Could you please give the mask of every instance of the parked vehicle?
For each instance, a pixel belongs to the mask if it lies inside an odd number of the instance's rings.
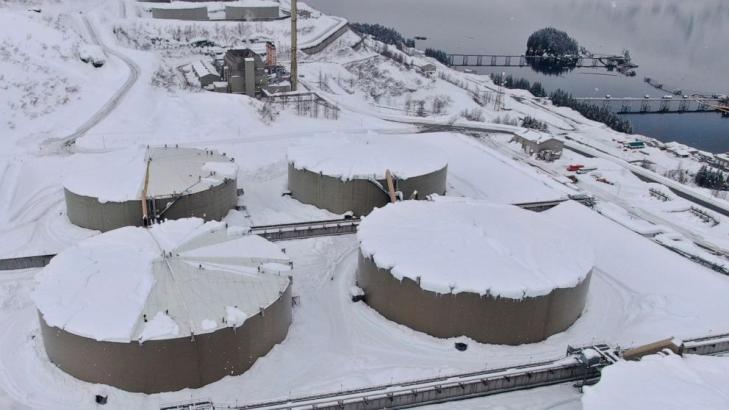
[[[567,171],[572,172],[578,171],[580,169],[584,167],[584,165],[578,164],[572,164],[567,167]]]

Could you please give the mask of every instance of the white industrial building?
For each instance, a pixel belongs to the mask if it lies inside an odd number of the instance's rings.
[[[564,143],[547,133],[528,129],[514,134],[512,141],[520,144],[523,150],[529,155],[535,155],[539,158],[548,161],[552,161],[561,157],[564,147]]]

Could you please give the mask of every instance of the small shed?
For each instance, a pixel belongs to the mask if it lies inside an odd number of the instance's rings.
[[[631,141],[624,143],[624,147],[630,149],[644,149],[646,144],[642,141],[638,140],[633,140],[635,141]]]

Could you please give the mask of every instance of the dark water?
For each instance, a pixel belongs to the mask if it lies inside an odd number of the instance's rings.
[[[636,78],[629,78],[603,70],[579,69],[559,77],[540,75],[527,68],[479,68],[478,72],[506,72],[515,76],[541,81],[549,91],[559,87],[581,97],[641,97],[648,94],[657,98],[667,93],[644,84],[643,77],[651,77],[671,88],[680,89],[686,93],[729,94],[729,0],[411,0],[307,0],[311,5],[326,12],[346,17],[353,21],[377,23],[393,27],[407,37],[426,36],[429,40],[417,42],[418,48],[434,47],[451,53],[522,54],[528,37],[533,31],[546,26],[553,26],[566,31],[593,53],[618,54],[627,48],[639,66]],[[729,152],[729,120],[715,113],[627,115],[637,132],[663,140],[675,140],[712,152]]]

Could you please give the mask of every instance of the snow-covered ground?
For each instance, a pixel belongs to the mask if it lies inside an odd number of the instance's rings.
[[[685,409],[689,408],[711,410],[726,409],[729,398],[729,357],[707,357],[688,355],[681,357],[670,353],[666,355],[654,355],[645,357],[638,362],[620,362],[606,369],[603,373],[600,381],[596,386],[586,387],[582,402],[584,410],[616,409]]]
[[[247,23],[158,21],[141,16],[134,1],[7,1],[0,6],[0,23],[9,29],[0,32],[0,200],[0,257],[55,253],[98,233],[72,226],[65,215],[62,182],[75,157],[113,152],[135,146],[168,144],[215,149],[237,159],[239,187],[245,189],[240,211],[231,211],[225,222],[238,226],[316,220],[337,216],[285,196],[288,147],[318,136],[408,135],[440,153],[448,163],[448,195],[488,200],[500,204],[553,200],[584,191],[598,198],[597,212],[571,202],[547,213],[567,225],[595,251],[595,268],[584,314],[571,328],[540,343],[515,347],[478,344],[470,340],[467,352],[455,351],[452,340],[440,340],[389,322],[361,303],[351,303],[348,292],[354,283],[357,249],[355,237],[320,238],[282,243],[296,266],[293,291],[300,297],[288,338],[243,375],[224,379],[203,388],[148,396],[77,381],[49,363],[43,349],[36,310],[30,298],[37,270],[0,272],[0,408],[70,409],[95,408],[93,394],[109,394],[109,408],[157,408],[160,403],[211,397],[217,404],[233,404],[350,388],[562,357],[567,347],[601,341],[627,346],[669,337],[700,336],[729,330],[724,313],[729,310],[729,279],[659,245],[659,239],[681,243],[697,253],[728,249],[729,218],[709,212],[719,224],[707,223],[690,210],[692,205],[662,185],[644,183],[626,169],[627,160],[652,160],[659,175],[678,166],[696,170],[698,162],[650,147],[638,152],[624,151],[620,142],[632,139],[519,91],[506,90],[505,111],[493,110],[494,86],[488,78],[454,72],[438,64],[436,76],[429,77],[375,52],[376,44],[369,40],[358,51],[351,48],[359,39],[348,32],[321,53],[300,58],[301,83],[341,108],[338,120],[297,116],[293,109],[282,109],[272,122],[260,117],[261,103],[244,96],[202,92],[186,87],[173,68],[207,53],[189,43],[204,37],[223,47],[251,38],[273,38],[284,56],[288,39],[288,21]],[[506,117],[517,118],[529,115],[549,124],[551,132],[575,144],[584,143],[601,152],[599,159],[569,151],[551,165],[525,156],[505,133],[516,128],[491,122]],[[567,385],[433,408],[510,408],[579,407],[577,393]],[[342,25],[341,18],[318,16],[301,20],[300,42],[312,45]],[[126,90],[68,150],[41,150],[44,141],[68,137],[87,122],[121,90]],[[484,127],[480,138],[449,132],[417,133],[416,123]],[[104,45],[106,63],[98,69],[80,60],[79,49],[95,43],[89,25]],[[597,166],[599,175],[580,175],[576,185],[565,178],[565,165],[576,162]],[[408,65],[421,66],[431,59],[407,56]],[[651,188],[664,193],[666,202],[651,194]]]

